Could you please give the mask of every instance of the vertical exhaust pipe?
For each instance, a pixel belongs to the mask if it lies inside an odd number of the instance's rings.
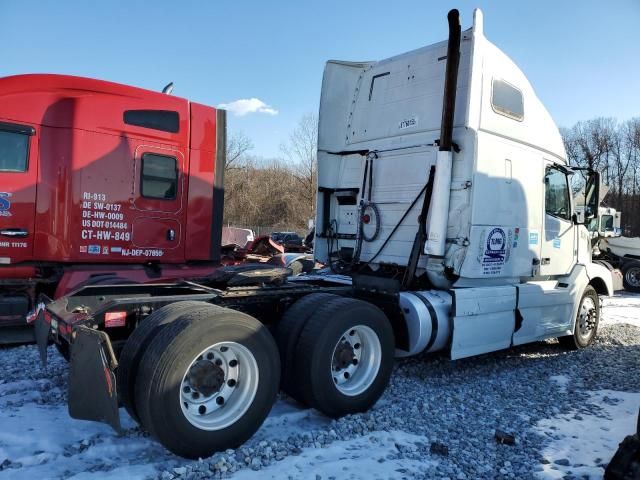
[[[452,140],[458,71],[460,55],[461,30],[458,10],[452,9],[448,14],[449,34],[443,98],[443,104],[439,150],[437,154],[433,196],[429,213],[429,232],[425,252],[431,257],[444,257],[445,251],[447,232],[452,165]]]
[[[444,90],[440,143],[439,151],[452,151],[452,138],[458,74],[460,54],[461,28],[459,20],[459,13],[457,9],[452,9],[448,14],[449,36],[448,43]]]

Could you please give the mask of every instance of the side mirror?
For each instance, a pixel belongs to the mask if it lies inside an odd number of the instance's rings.
[[[587,226],[593,218],[597,217],[600,200],[599,198],[600,194],[600,173],[590,170],[589,169],[585,189],[585,201],[583,223]]]

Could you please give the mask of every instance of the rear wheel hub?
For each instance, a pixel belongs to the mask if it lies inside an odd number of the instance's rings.
[[[334,370],[339,371],[344,369],[353,364],[354,359],[356,359],[353,348],[351,344],[343,341],[336,347],[336,351],[333,358],[333,364]]]
[[[190,368],[188,376],[189,385],[194,389],[206,397],[210,396],[214,393],[220,390],[221,387],[225,380],[225,372],[216,364],[208,360],[200,360]]]

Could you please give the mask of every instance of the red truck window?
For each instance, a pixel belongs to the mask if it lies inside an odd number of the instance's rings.
[[[128,110],[124,112],[123,120],[125,124],[158,130],[176,134],[179,130],[179,115],[177,111],[157,110]]]
[[[29,136],[25,134],[0,130],[0,172],[25,172],[27,169],[27,164],[29,140]]]
[[[141,192],[143,197],[159,199],[172,200],[176,198],[177,192],[178,177],[177,160],[173,157],[148,153],[144,153],[142,159]]]

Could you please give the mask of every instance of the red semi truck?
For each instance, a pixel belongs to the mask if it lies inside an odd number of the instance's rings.
[[[223,183],[226,117],[224,111],[165,94],[99,80],[69,76],[36,74],[0,78],[0,328],[0,343],[32,338],[31,329],[27,329],[25,318],[40,293],[56,299],[82,285],[108,283],[145,283],[207,276],[219,262],[223,203]]]

